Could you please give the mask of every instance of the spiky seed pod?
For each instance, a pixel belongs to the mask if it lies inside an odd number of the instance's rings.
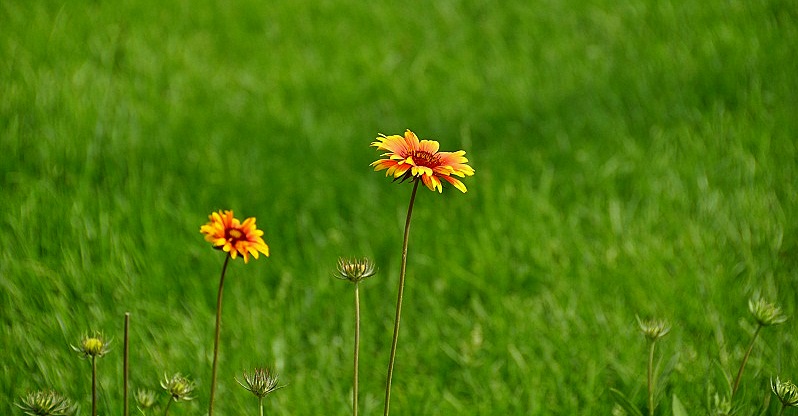
[[[790,381],[782,381],[777,377],[774,382],[771,378],[771,388],[773,392],[777,397],[784,407],[798,407],[798,387]]]
[[[749,300],[749,310],[758,324],[764,327],[776,325],[783,323],[788,319],[786,315],[783,314],[781,308],[760,298],[758,299],[753,299]]]
[[[73,415],[76,409],[74,404],[66,397],[54,391],[46,390],[48,391],[38,391],[30,393],[23,397],[19,403],[15,403],[26,415],[39,416],[60,416]]]
[[[262,398],[275,391],[283,387],[284,386],[278,386],[278,376],[268,368],[262,367],[258,367],[251,373],[244,372],[243,375],[244,383],[236,378],[235,380],[244,388],[249,391],[257,397]]]
[[[649,341],[655,341],[663,337],[669,333],[671,328],[667,322],[663,320],[642,320],[638,317],[636,317],[641,331]]]
[[[110,340],[107,340],[105,336],[100,332],[94,331],[90,337],[87,333],[84,335],[77,346],[71,346],[73,350],[74,350],[80,354],[82,358],[89,358],[100,357],[106,354],[110,349]]]
[[[171,397],[175,401],[189,401],[194,398],[190,395],[193,393],[195,386],[193,382],[179,373],[175,373],[170,379],[166,374],[160,384],[162,387]]]
[[[347,280],[351,282],[356,283],[374,275],[376,273],[374,264],[369,258],[356,259],[352,258],[352,259],[339,258],[338,263],[336,278],[343,280]]]
[[[139,408],[143,409],[147,409],[152,407],[155,403],[156,398],[156,394],[154,391],[147,389],[138,389],[134,395],[135,400]]]

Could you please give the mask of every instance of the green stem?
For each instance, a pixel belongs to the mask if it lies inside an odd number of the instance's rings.
[[[354,346],[353,382],[353,416],[358,416],[358,400],[359,358],[360,332],[360,310],[359,287],[359,282],[355,282],[354,285],[355,311],[355,323]]]
[[[779,413],[779,416],[782,416],[783,415],[785,410],[787,406],[788,405],[782,404],[781,409]]]
[[[259,416],[264,416],[263,403],[263,397],[259,397],[258,399],[259,409]]]
[[[389,416],[390,395],[391,385],[397,345],[398,339],[404,286],[406,273],[407,251],[412,211],[419,183],[419,181],[416,177],[409,204],[405,225],[402,253],[402,258],[396,309],[395,323],[393,333],[387,376],[384,409],[384,416]]]
[[[218,354],[220,336],[222,309],[222,301],[224,280],[227,267],[230,259],[229,252],[225,259],[221,274],[217,298],[217,305],[213,355],[212,370],[212,375],[210,391],[209,409],[208,414],[209,416],[213,416],[213,409],[216,386]]]
[[[730,401],[733,399],[739,387],[743,372],[753,348],[758,335],[763,326],[762,325],[758,325],[756,330],[749,345],[737,374],[732,390]]]
[[[650,344],[648,362],[648,373],[647,380],[648,398],[648,402],[649,416],[653,416],[654,412],[653,395],[654,390],[653,379],[653,370],[654,354],[656,341],[652,340]]]
[[[92,356],[92,416],[97,416],[97,409],[96,386],[96,356]]]
[[[174,401],[172,396],[171,396],[168,402],[166,408],[165,406],[164,416],[166,416],[168,415],[168,411],[173,401]]]
[[[128,384],[129,378],[129,329],[130,313],[126,311],[124,321],[124,335],[123,368],[123,416],[128,416],[129,414],[128,394],[129,388]]]

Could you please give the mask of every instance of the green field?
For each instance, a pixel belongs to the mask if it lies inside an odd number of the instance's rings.
[[[656,414],[669,415],[675,394],[692,415],[715,414],[714,397],[736,373],[755,328],[747,300],[758,295],[777,303],[794,319],[759,334],[734,402],[741,416],[778,413],[770,378],[798,380],[798,71],[798,8],[794,0],[620,1],[553,0],[364,2],[360,1],[7,1],[0,2],[0,352],[0,414],[23,414],[12,404],[30,390],[54,388],[80,404],[80,414],[90,414],[90,365],[71,349],[87,331],[100,330],[113,339],[111,352],[99,360],[100,415],[122,414],[122,330],[125,311],[131,315],[131,385],[157,390],[165,373],[183,372],[197,382],[196,400],[172,406],[170,415],[195,415],[207,412],[217,285],[224,257],[198,233],[212,211],[231,208],[240,219],[255,216],[272,253],[268,259],[232,262],[226,281],[216,414],[257,414],[255,399],[233,380],[258,364],[274,365],[285,387],[266,399],[267,415],[351,415],[353,308],[351,285],[332,278],[339,256],[370,256],[379,267],[378,275],[362,283],[361,415],[381,414],[398,279],[404,218],[412,185],[394,183],[368,166],[381,153],[368,146],[379,133],[400,134],[406,129],[440,142],[442,150],[465,150],[477,174],[464,180],[469,192],[418,190],[410,238],[408,275],[391,406],[391,415],[620,415],[609,389],[621,390],[642,410],[646,405],[646,344],[635,317],[667,319],[673,330],[656,345],[663,379]]]

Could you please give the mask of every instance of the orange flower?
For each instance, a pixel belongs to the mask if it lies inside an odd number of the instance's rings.
[[[200,232],[205,234],[205,239],[213,244],[215,249],[220,249],[228,253],[233,260],[240,254],[247,264],[250,253],[257,259],[260,252],[269,257],[269,249],[262,237],[263,231],[257,229],[254,217],[247,218],[243,223],[233,217],[233,210],[218,211],[209,215],[210,222],[202,226]]]
[[[378,149],[387,151],[382,156],[387,158],[380,159],[372,163],[376,171],[387,169],[386,176],[392,176],[396,179],[420,178],[424,185],[433,191],[442,192],[442,179],[448,182],[464,193],[468,190],[463,183],[452,175],[460,177],[470,176],[474,175],[474,169],[467,165],[468,159],[464,156],[466,152],[462,150],[455,152],[439,152],[439,142],[431,140],[419,140],[415,133],[407,129],[403,137],[398,135],[386,136],[382,134],[370,145]]]

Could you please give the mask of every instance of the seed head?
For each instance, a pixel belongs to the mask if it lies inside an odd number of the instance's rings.
[[[74,350],[80,354],[82,358],[95,357],[100,357],[106,354],[109,350],[110,340],[107,340],[101,332],[94,331],[92,335],[84,335],[81,339],[78,346],[71,346],[73,350]]]
[[[134,397],[139,408],[143,409],[147,409],[152,407],[155,403],[156,398],[156,394],[154,391],[147,389],[139,389],[135,392]]]
[[[760,298],[758,299],[753,299],[749,300],[749,310],[757,322],[761,326],[771,326],[783,323],[788,319],[786,315],[783,314],[781,308]]]
[[[649,341],[655,341],[663,337],[669,333],[671,328],[667,322],[663,320],[647,320],[643,321],[638,317],[636,317],[640,328],[642,332]]]
[[[160,384],[162,387],[171,397],[175,401],[189,401],[193,399],[191,395],[195,387],[194,383],[179,373],[175,373],[170,379],[166,374]]]
[[[771,388],[773,392],[778,398],[784,407],[790,406],[791,407],[798,407],[798,387],[790,381],[781,382],[777,376],[775,381],[771,379]]]
[[[347,280],[354,283],[357,283],[367,278],[372,276],[376,273],[374,263],[368,258],[357,259],[351,258],[352,259],[339,258],[338,262],[337,273],[334,277],[343,280]]]
[[[236,378],[237,383],[260,399],[285,386],[278,386],[278,376],[268,368],[260,367],[254,370],[251,374],[246,372],[243,373],[244,382],[243,383]]]
[[[75,406],[68,398],[54,391],[37,391],[20,398],[20,402],[14,404],[18,407],[27,415],[38,416],[56,416],[71,415],[75,413]]]
[[[712,408],[713,410],[712,414],[720,416],[727,416],[732,415],[732,404],[730,400],[729,396],[724,395],[720,395],[715,393],[713,397],[713,404]]]

